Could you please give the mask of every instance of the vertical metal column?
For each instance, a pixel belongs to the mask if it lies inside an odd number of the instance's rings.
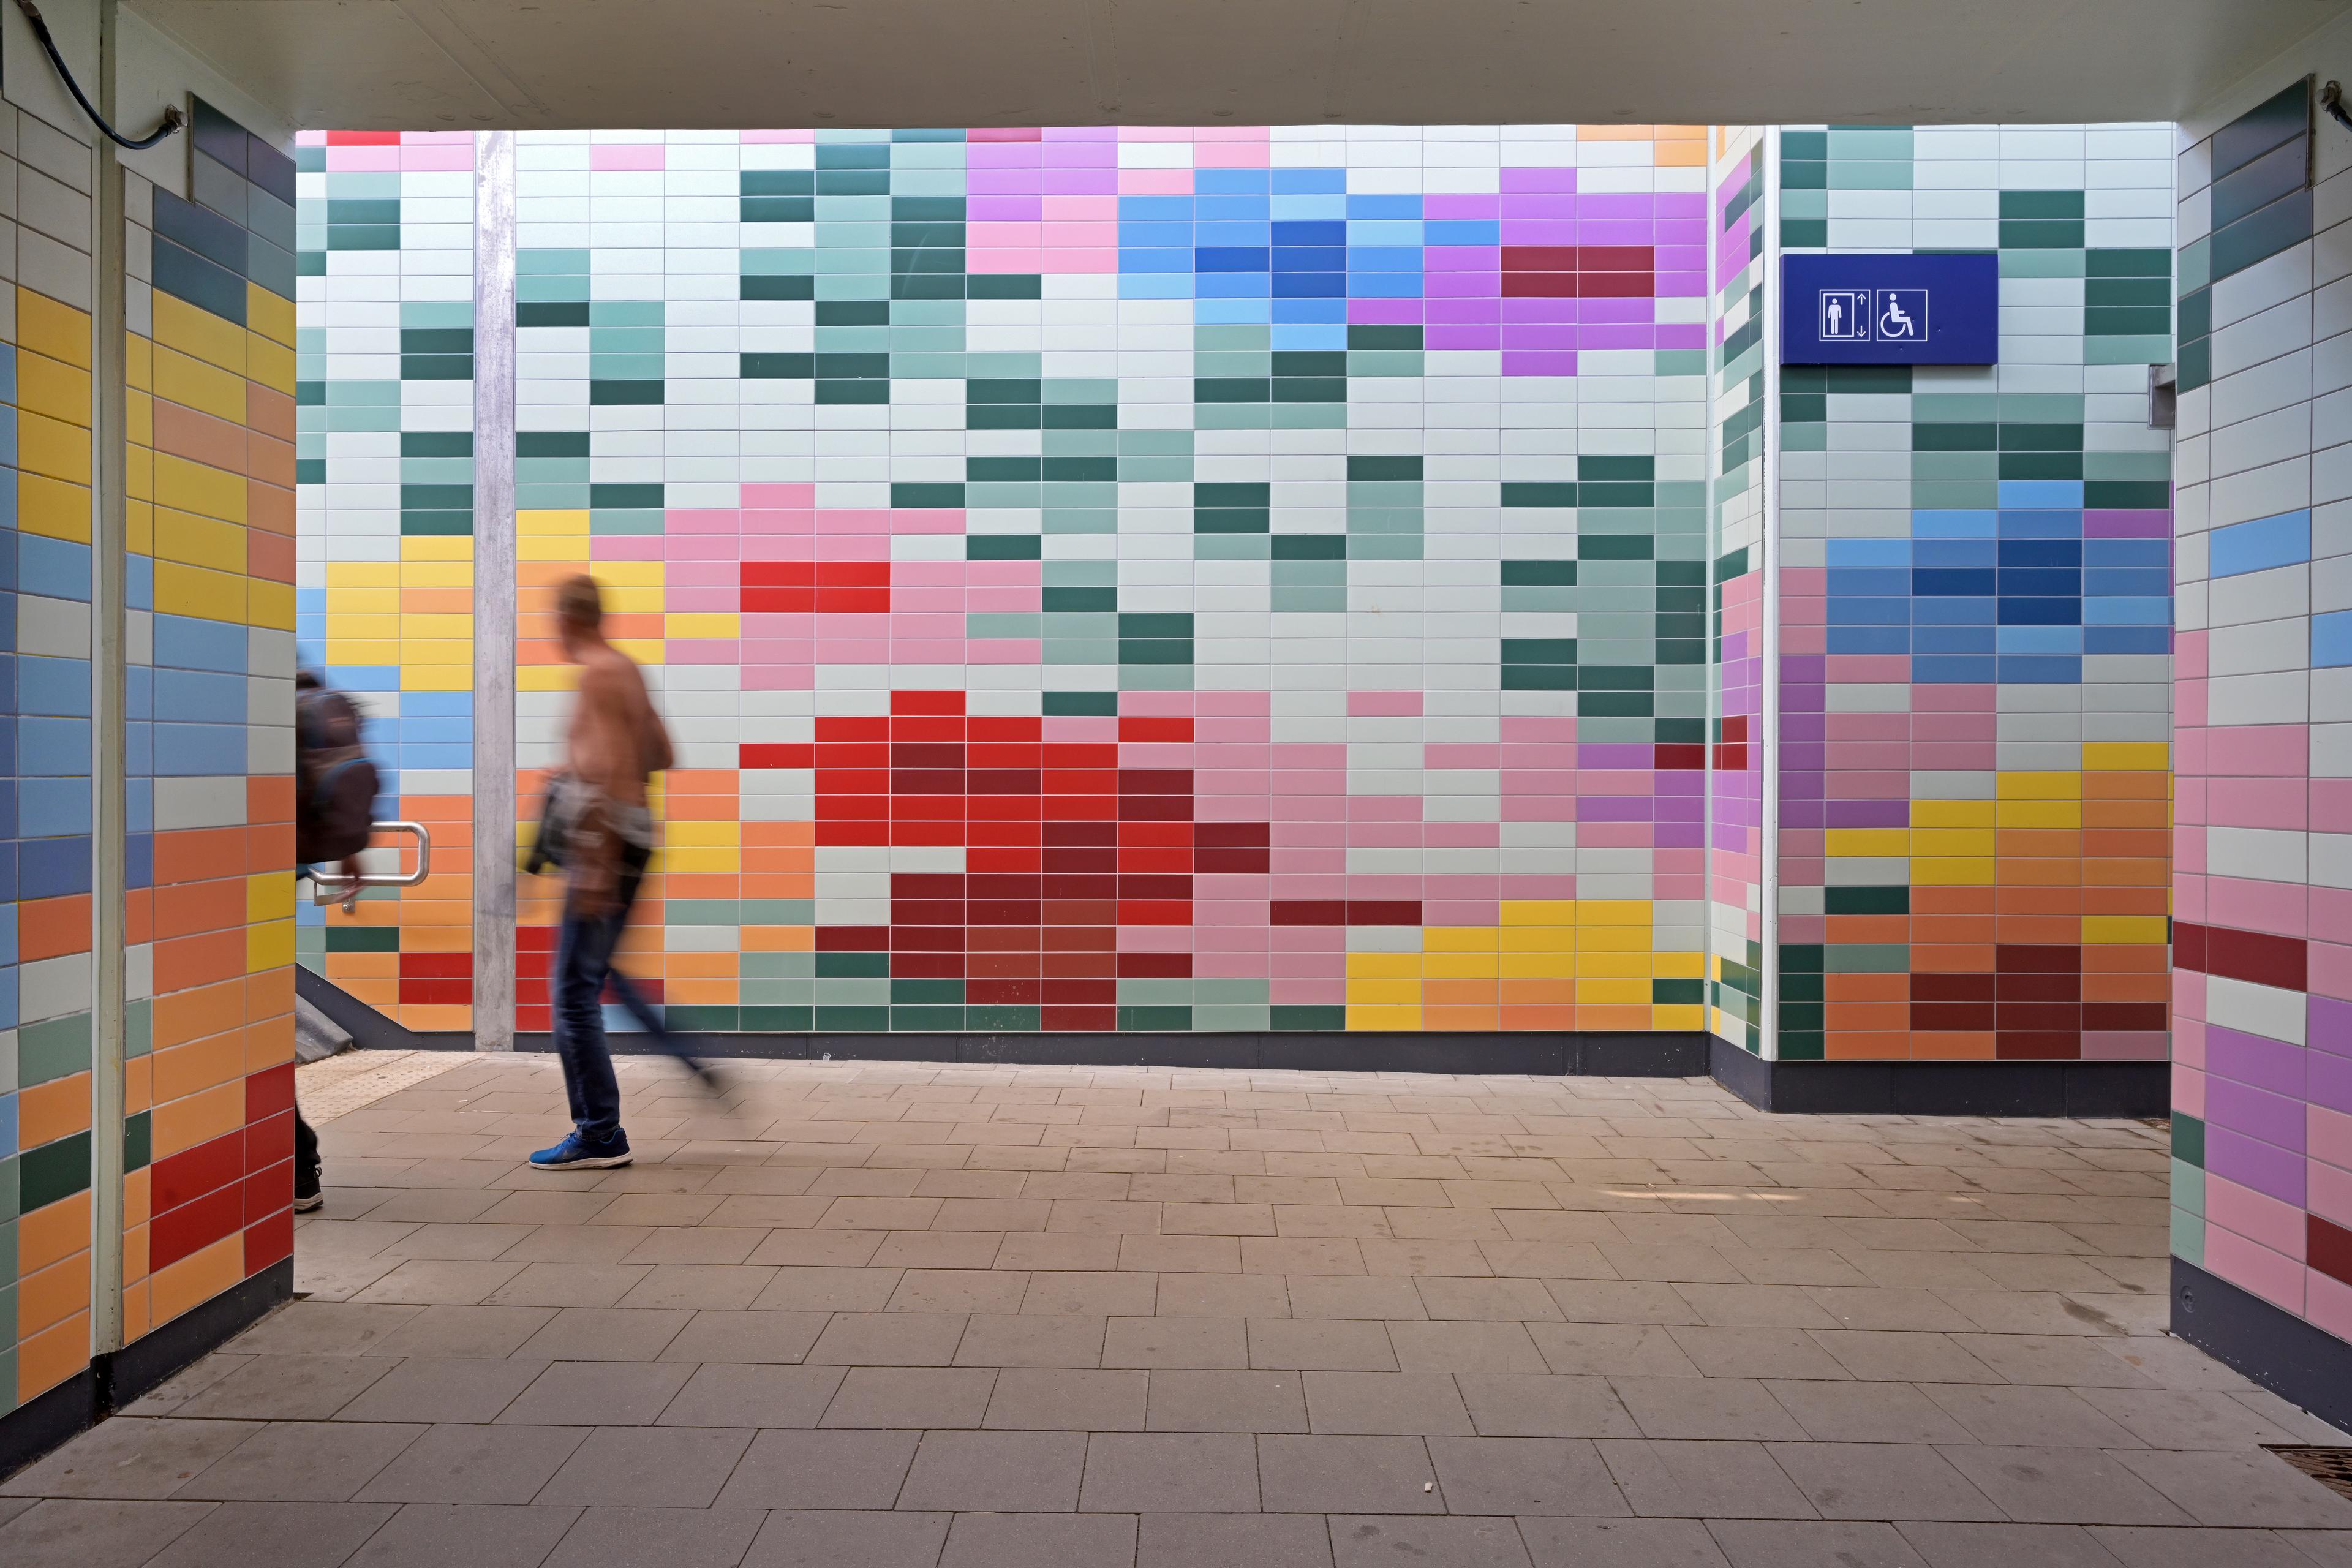
[[[104,134],[95,134],[94,484],[92,617],[93,925],[92,1196],[91,1353],[101,1357],[124,1344],[123,1286],[126,1011],[126,650],[125,627],[127,448],[125,227],[124,174],[115,146]],[[116,83],[119,65],[116,0],[99,0],[98,97],[100,112],[110,123],[119,112]]]
[[[1781,426],[1780,409],[1780,291],[1778,180],[1781,167],[1780,127],[1767,127],[1762,146],[1766,173],[1758,209],[1766,237],[1762,285],[1766,292],[1761,340],[1764,348],[1765,406],[1760,476],[1762,486],[1760,651],[1762,685],[1759,710],[1761,777],[1760,860],[1762,910],[1758,1004],[1762,1022],[1759,1041],[1764,1059],[1777,1061],[1780,988],[1779,923],[1780,892],[1780,561],[1779,479]]]
[[[513,1049],[516,944],[516,142],[511,132],[488,132],[476,136],[474,332],[474,663],[472,780],[473,1018],[477,1049],[502,1052]]]

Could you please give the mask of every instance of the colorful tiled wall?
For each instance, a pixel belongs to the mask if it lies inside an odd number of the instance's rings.
[[[287,155],[199,99],[188,139],[185,195],[129,174],[128,533],[128,1033],[124,1301],[126,1340],[138,1336],[290,1256],[292,1242],[294,883],[292,879],[295,478],[294,167]]]
[[[383,785],[378,818],[420,821],[432,832],[435,874],[420,887],[369,891],[353,915],[307,906],[297,912],[299,961],[414,1030],[466,1030],[471,1023],[473,225],[474,139],[470,132],[303,132],[298,139],[299,301],[297,464],[301,525],[299,593],[302,656],[358,700]],[[402,837],[373,851],[381,870],[409,853]]]
[[[0,542],[6,554],[7,678],[0,691],[8,735],[0,835],[0,1414],[81,1371],[88,1362],[92,1221],[89,1195],[92,1061],[90,706],[92,278],[90,258],[92,159],[89,145],[26,110],[0,99],[0,188],[9,199],[0,216],[0,336],[6,363]]]
[[[2352,1339],[2352,435],[2345,248],[2352,196],[2344,135],[2329,127],[2314,146],[2312,82],[2300,79],[2225,124],[2200,129],[2179,160],[2179,615],[2178,899],[2174,986],[2179,1037],[2174,1113],[2173,1253],[2339,1337]]]
[[[679,742],[665,861],[635,962],[688,1027],[803,1030],[1694,1029],[1704,1021],[1703,765],[1707,737],[1706,138],[1698,128],[1036,130],[523,136],[519,153],[523,766],[551,760],[563,683],[543,619],[546,584],[586,565],[612,585],[621,637],[653,668]],[[546,1026],[547,905],[525,905],[520,1027]]]
[[[1759,128],[1718,128],[1710,181],[1714,227],[1712,379],[1717,470],[1712,479],[1712,681],[1709,822],[1709,1029],[1750,1052],[1763,1051],[1762,987],[1766,853],[1763,837],[1763,606],[1768,382],[1765,329],[1777,284],[1768,284],[1768,138]]]
[[[2169,431],[2150,427],[2147,365],[2170,360],[2170,127],[2152,126],[1785,129],[1779,135],[1780,242],[1785,248],[1998,250],[2001,276],[2000,364],[1993,368],[1786,367],[1780,376],[1780,1057],[2046,1059],[2161,1058],[2166,1053],[2170,604]]]

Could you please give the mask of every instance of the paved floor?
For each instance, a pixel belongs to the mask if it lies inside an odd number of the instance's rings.
[[[1409,1562],[1441,1568],[2352,1568],[2352,1507],[2258,1447],[2339,1436],[2164,1335],[2164,1144],[2150,1124],[1759,1117],[1707,1082],[748,1064],[724,1105],[660,1064],[629,1066],[635,1169],[543,1176],[520,1161],[562,1129],[560,1080],[543,1060],[469,1061],[331,1122],[328,1209],[299,1232],[300,1300],[134,1408],[0,1486],[0,1563],[140,1564],[922,1568],[1352,1568]]]

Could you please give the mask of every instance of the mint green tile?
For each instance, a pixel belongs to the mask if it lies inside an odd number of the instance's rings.
[[[2170,336],[2089,337],[2083,341],[2085,363],[2108,364],[2170,363],[2172,359],[2173,344]]]
[[[90,1016],[85,1013],[20,1026],[18,1033],[18,1087],[27,1088],[89,1070],[92,1063],[92,1027]]]

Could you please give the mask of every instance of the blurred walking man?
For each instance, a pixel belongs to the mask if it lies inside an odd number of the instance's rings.
[[[593,577],[579,574],[558,589],[556,611],[563,655],[582,668],[578,694],[566,738],[564,788],[576,792],[565,813],[565,901],[552,980],[554,1042],[563,1070],[574,1131],[557,1144],[530,1156],[542,1170],[626,1166],[633,1156],[620,1121],[619,1091],[603,1024],[603,996],[631,908],[652,855],[654,837],[646,794],[647,776],[673,765],[671,742],[636,665],[605,638],[600,587]]]

